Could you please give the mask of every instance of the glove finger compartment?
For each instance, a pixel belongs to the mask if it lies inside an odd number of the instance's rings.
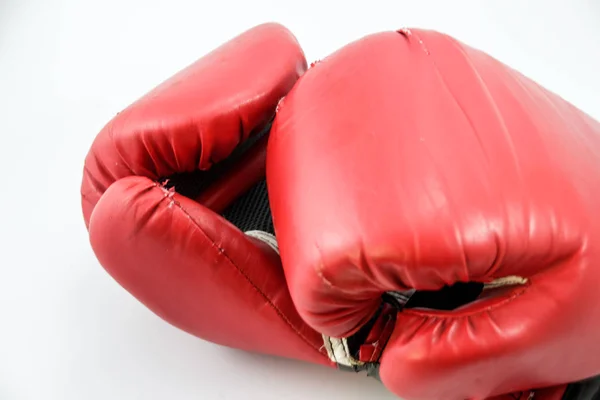
[[[198,170],[193,172],[176,174],[169,177],[165,177],[160,180],[165,188],[174,191],[191,199],[221,215],[243,232],[254,231],[259,231],[274,235],[274,230],[269,203],[265,175],[266,149],[269,133],[270,123],[256,133],[251,134],[249,139],[235,149],[231,155],[208,170]]]

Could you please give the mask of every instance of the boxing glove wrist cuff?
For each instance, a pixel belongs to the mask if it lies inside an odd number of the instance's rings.
[[[368,375],[379,379],[378,371],[379,369],[379,360],[392,333],[395,325],[397,310],[397,306],[383,301],[375,315],[355,334],[347,338],[336,338],[325,335],[323,335],[324,346],[331,361],[336,363],[340,369],[351,370],[357,372],[366,371]],[[400,296],[394,296],[393,299],[397,302],[399,306],[408,300],[408,296],[404,297]]]

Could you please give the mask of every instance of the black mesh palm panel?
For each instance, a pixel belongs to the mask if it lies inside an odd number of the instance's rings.
[[[563,395],[562,400],[600,400],[600,376],[596,376],[585,380],[569,384],[564,394]]]
[[[237,200],[223,212],[223,216],[237,227],[244,232],[252,230],[258,230],[274,234],[274,229],[270,207],[268,199],[266,180],[262,180],[246,193]]]

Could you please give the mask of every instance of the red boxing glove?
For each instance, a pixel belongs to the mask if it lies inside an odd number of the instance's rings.
[[[267,160],[267,178],[272,211],[288,286],[302,318],[331,339],[330,357],[355,368],[378,369],[380,380],[392,391],[405,400],[450,400],[481,399],[534,388],[557,387],[500,398],[571,399],[598,398],[598,379],[568,385],[600,374],[600,212],[600,124],[564,100],[486,54],[438,32],[422,30],[402,30],[371,35],[346,46],[307,71],[282,103],[271,132]]]
[[[251,29],[215,50],[157,87],[116,116],[97,136],[86,159],[82,187],[83,211],[93,249],[103,267],[128,291],[163,319],[193,335],[222,345],[333,366],[322,346],[322,337],[303,322],[296,311],[289,295],[278,255],[274,246],[264,178],[266,153],[264,129],[272,121],[278,101],[287,93],[307,67],[302,50],[293,35],[280,25],[268,24]],[[250,206],[254,214],[246,214]]]

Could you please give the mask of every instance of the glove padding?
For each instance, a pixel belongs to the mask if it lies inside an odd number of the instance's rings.
[[[272,240],[272,224],[269,211],[253,207],[267,204],[264,176],[267,137],[264,132],[274,116],[278,102],[290,89],[307,67],[303,52],[293,35],[279,24],[266,24],[251,29],[218,48],[163,83],[117,115],[97,136],[86,159],[81,193],[84,217],[94,252],[102,265],[115,280],[160,317],[189,333],[221,345],[333,366],[322,346],[322,336],[307,326],[298,315],[289,296],[276,246]],[[256,214],[248,216],[246,212],[251,206]]]
[[[406,30],[374,34],[345,46],[309,70],[282,102],[272,130],[267,157],[269,195],[286,277],[295,304],[304,320],[331,339],[330,358],[356,368],[376,368],[385,386],[405,400],[454,400],[477,399],[582,380],[600,374],[600,298],[597,285],[600,278],[600,124],[564,100],[486,54],[445,35],[430,30]],[[564,386],[547,390],[549,398],[566,394]]]

